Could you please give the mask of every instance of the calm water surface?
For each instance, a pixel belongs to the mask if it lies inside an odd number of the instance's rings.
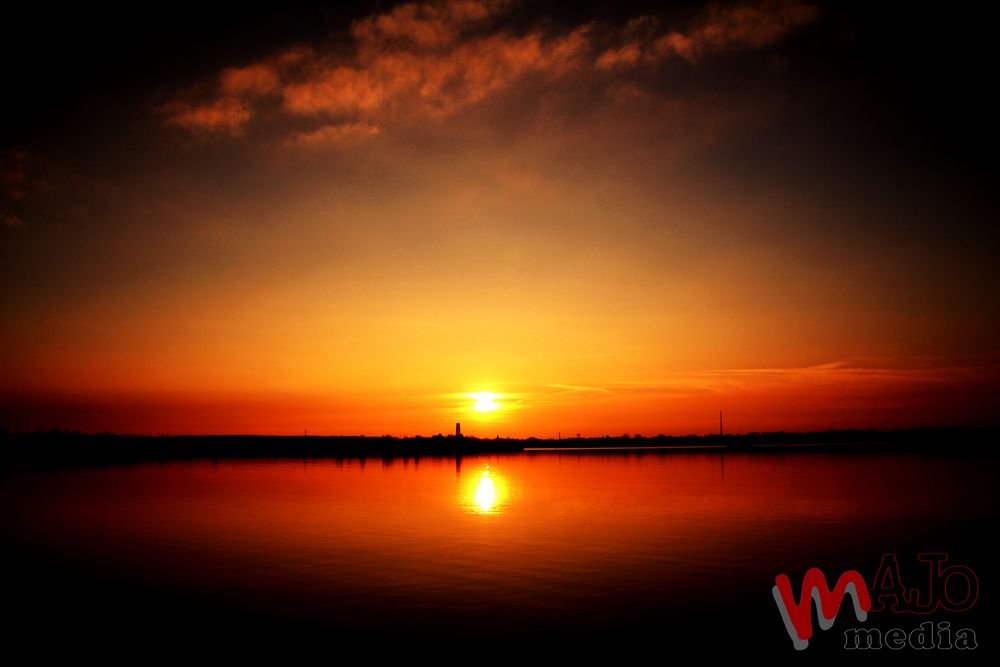
[[[995,558],[985,535],[995,516],[997,475],[992,464],[971,458],[884,453],[817,453],[798,451],[736,454],[715,452],[575,453],[544,452],[482,457],[379,460],[190,462],[52,471],[7,472],[2,479],[2,530],[9,582],[8,606],[20,611],[8,625],[11,638],[46,628],[90,634],[109,629],[144,638],[240,633],[344,639],[363,637],[492,644],[572,641],[572,645],[701,641],[712,651],[737,642],[758,652],[790,650],[770,592],[776,574],[785,572],[798,582],[806,568],[819,565],[832,576],[851,567],[872,578],[883,552],[896,552],[917,586],[926,575],[914,558],[919,551],[943,551],[975,569],[986,584],[975,612],[958,620],[993,623],[989,583]],[[834,650],[839,639],[819,637],[816,650]]]

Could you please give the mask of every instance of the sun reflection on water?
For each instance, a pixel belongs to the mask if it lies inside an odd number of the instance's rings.
[[[485,513],[490,511],[494,506],[496,502],[496,489],[492,478],[490,478],[488,470],[483,472],[482,476],[479,480],[476,491],[475,498],[476,502],[479,506],[481,511]]]
[[[477,476],[472,477],[470,481],[463,485],[462,502],[470,512],[483,515],[497,515],[502,514],[506,505],[507,495],[507,486],[504,478],[486,465]]]

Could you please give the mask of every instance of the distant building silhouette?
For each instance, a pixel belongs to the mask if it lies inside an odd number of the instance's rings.
[[[455,428],[455,436],[458,437],[462,437],[461,428],[461,424],[457,422]]]

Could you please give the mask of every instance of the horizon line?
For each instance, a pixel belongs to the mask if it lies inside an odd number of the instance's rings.
[[[750,431],[735,433],[660,433],[653,435],[633,433],[589,435],[575,434],[564,437],[559,434],[555,436],[480,436],[463,433],[457,436],[453,433],[413,434],[406,435],[357,433],[310,433],[306,430],[302,433],[140,433],[101,431],[85,431],[69,429],[54,428],[14,431],[0,426],[0,437],[15,435],[64,435],[149,438],[303,438],[360,438],[405,440],[410,439],[435,439],[440,438],[490,440],[533,440],[554,441],[577,440],[618,439],[699,438],[712,439],[775,435],[813,435],[843,433],[881,433],[885,434],[936,431],[1000,430],[1000,423],[992,424],[931,425],[890,428],[867,427],[863,428],[833,428],[817,430],[782,430]]]

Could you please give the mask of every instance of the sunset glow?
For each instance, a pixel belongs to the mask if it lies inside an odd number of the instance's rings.
[[[992,173],[979,159],[993,128],[968,105],[944,104],[969,92],[955,82],[928,101],[927,71],[946,71],[921,44],[888,48],[883,41],[918,34],[810,0],[665,5],[626,3],[613,13],[498,0],[422,1],[306,12],[231,34],[229,15],[219,24],[225,45],[191,44],[184,59],[167,48],[157,62],[122,63],[114,42],[103,59],[78,65],[89,84],[56,90],[50,75],[86,56],[70,42],[63,57],[19,84],[45,114],[11,103],[0,155],[0,425],[13,431],[57,428],[94,432],[433,435],[463,423],[465,434],[479,437],[714,433],[721,409],[731,432],[993,423],[1000,400],[998,262]]]
[[[996,24],[989,3],[896,3],[831,0],[377,0],[286,3],[6,3],[0,27],[4,101],[0,109],[0,513],[7,653],[45,656],[55,663],[135,664],[145,657],[306,664],[329,660],[416,664],[465,661],[643,664],[782,662],[849,664],[855,655],[988,658],[996,619],[994,525],[1000,484],[994,444],[1000,435],[1000,144],[994,100]]]

